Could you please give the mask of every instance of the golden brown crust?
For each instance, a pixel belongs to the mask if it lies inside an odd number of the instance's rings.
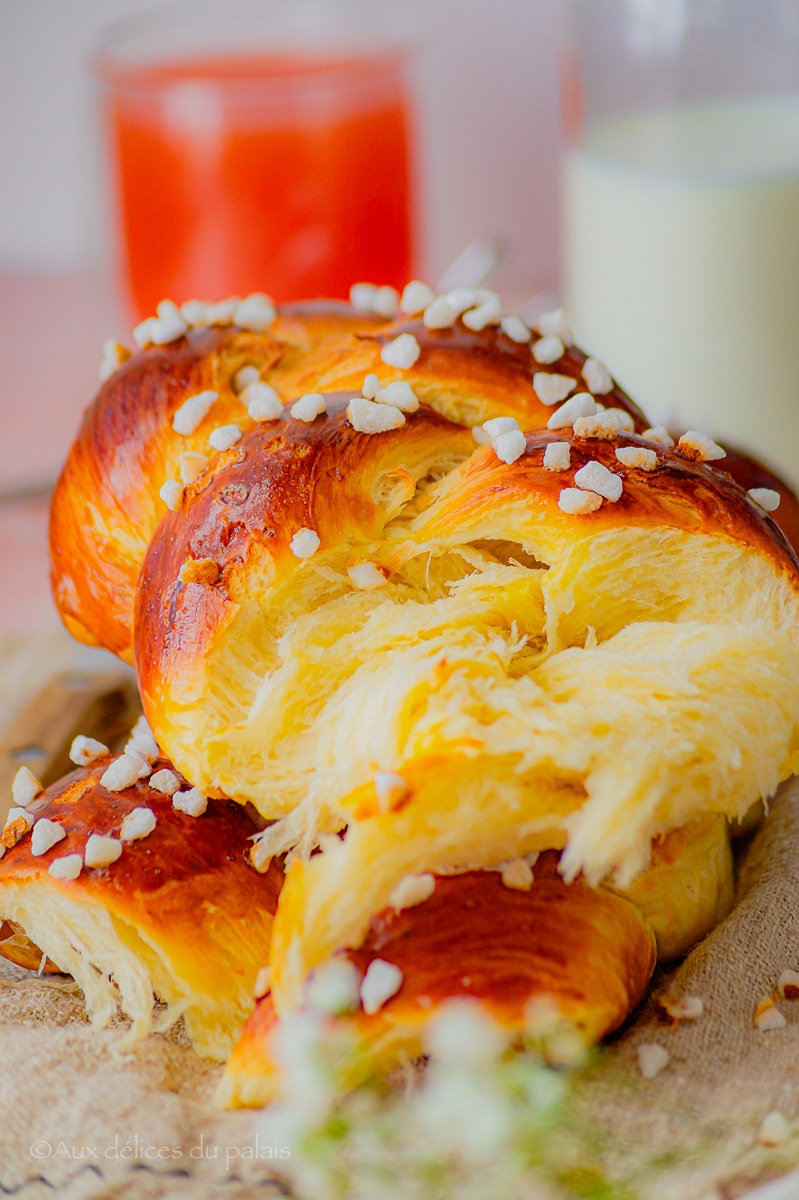
[[[470,996],[479,1000],[504,1027],[520,1031],[524,1025],[526,1004],[537,995],[551,997],[562,1016],[594,1042],[619,1026],[639,1002],[656,964],[653,935],[634,906],[602,889],[592,889],[580,879],[567,885],[558,873],[558,852],[541,854],[533,869],[534,883],[528,891],[506,887],[498,871],[472,871],[436,879],[436,890],[426,902],[397,913],[388,908],[373,918],[362,946],[346,953],[363,975],[372,961],[379,957],[397,965],[403,972],[403,985],[374,1016],[358,1015],[359,1028],[373,1039],[383,1023],[412,1021],[432,1007],[453,996]]]
[[[171,798],[155,791],[144,779],[120,792],[109,792],[99,781],[112,759],[104,757],[88,768],[80,768],[47,789],[27,810],[35,819],[46,818],[60,825],[67,835],[43,856],[32,855],[30,834],[24,837],[0,859],[0,914],[4,887],[36,882],[80,900],[98,904],[170,948],[175,957],[194,956],[201,945],[208,972],[231,970],[237,975],[254,976],[260,961],[265,958],[283,876],[276,860],[262,877],[246,865],[245,854],[254,826],[242,807],[229,801],[209,799],[207,811],[197,819],[175,810]],[[136,807],[149,807],[157,819],[155,829],[141,840],[124,842],[121,858],[104,868],[85,867],[76,880],[55,879],[47,870],[56,858],[83,853],[90,833],[119,837],[123,819]],[[250,944],[255,960],[240,959],[237,952]],[[9,951],[13,948],[0,943],[0,953],[19,962]],[[163,758],[154,765],[154,771],[172,767]]]
[[[458,531],[461,537],[478,528],[484,516],[495,522],[498,508],[519,511],[518,505],[546,517],[547,530],[563,531],[568,541],[576,528],[596,532],[622,526],[664,527],[724,536],[759,550],[795,578],[794,586],[799,586],[799,559],[775,521],[729,476],[705,464],[687,460],[677,450],[656,445],[637,435],[622,433],[614,440],[579,438],[569,429],[528,432],[526,453],[510,466],[500,461],[490,447],[473,456],[460,470],[458,479],[437,505],[419,519],[417,530],[424,536],[446,536]],[[591,461],[597,461],[623,479],[623,491],[617,502],[604,502],[598,510],[579,516],[561,511],[557,502],[562,490],[572,486],[574,473]],[[654,472],[624,467],[615,456],[616,448],[634,446],[654,450],[660,463]],[[570,445],[571,466],[568,471],[549,471],[542,465],[546,445],[562,441]]]
[[[166,480],[178,476],[178,458],[183,451],[200,451],[212,457],[212,470],[225,467],[231,459],[208,450],[208,433],[217,425],[238,422],[245,431],[253,425],[233,389],[232,380],[241,365],[256,365],[287,403],[308,391],[333,392],[359,389],[366,373],[375,372],[384,382],[402,376],[416,389],[420,398],[460,424],[472,425],[499,413],[514,414],[525,429],[543,426],[553,411],[539,402],[531,382],[537,367],[528,345],[518,345],[495,327],[471,332],[460,321],[450,330],[428,330],[420,320],[388,322],[325,302],[287,307],[267,333],[250,333],[234,328],[196,329],[165,347],[152,346],[131,356],[104,384],[83,422],[53,497],[50,536],[53,588],[58,609],[71,632],[82,640],[104,646],[132,662],[132,616],[137,577],[147,547],[165,511],[158,492]],[[172,416],[185,399],[207,389],[219,392],[211,413],[191,436],[181,437],[172,430]],[[412,332],[423,351],[413,368],[399,372],[383,363],[379,354],[386,343],[403,332]],[[574,377],[576,389],[585,388],[580,373],[586,355],[572,347],[551,370]],[[641,412],[619,388],[603,398],[630,413],[639,432],[647,424]]]
[[[621,1025],[640,1002],[655,966],[655,945],[651,930],[633,904],[603,889],[592,889],[580,880],[567,885],[558,873],[558,853],[546,852],[535,862],[533,886],[527,891],[506,887],[497,871],[471,871],[436,879],[435,891],[426,901],[398,913],[389,907],[373,918],[362,946],[345,952],[363,977],[374,960],[381,959],[400,968],[403,976],[400,988],[374,1015],[359,1012],[339,1022],[356,1036],[358,1049],[348,1067],[349,1082],[391,1070],[403,1056],[422,1054],[424,1027],[444,1001],[456,997],[476,998],[510,1035],[521,1035],[529,1020],[529,1003],[545,997],[588,1044],[605,1036]],[[272,1042],[278,1023],[271,995],[262,999],[246,1023],[226,1069],[220,1098],[229,1105],[261,1105],[274,1097],[278,1077]]]

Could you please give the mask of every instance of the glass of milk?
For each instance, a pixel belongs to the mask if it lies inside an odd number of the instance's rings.
[[[564,291],[580,344],[603,360],[653,419],[680,428],[699,428],[754,453],[799,485],[799,0],[575,0],[564,70],[564,100],[568,142],[564,168]]]

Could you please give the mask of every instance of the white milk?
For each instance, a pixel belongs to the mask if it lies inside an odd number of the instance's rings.
[[[606,361],[614,375],[653,418],[714,433],[749,448],[799,485],[799,97],[724,102],[609,121],[590,135],[586,148],[571,153],[565,167],[565,293],[580,345]]]

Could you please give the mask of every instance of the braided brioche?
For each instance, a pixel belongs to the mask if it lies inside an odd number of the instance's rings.
[[[788,490],[698,433],[674,440],[648,422],[599,364],[571,346],[561,318],[531,335],[521,323],[483,324],[468,313],[440,329],[419,315],[388,321],[341,305],[285,309],[264,331],[202,327],[133,355],[109,377],[85,419],[54,496],[51,529],[54,592],[69,629],[135,662],[145,713],[166,755],[202,793],[253,805],[268,824],[255,838],[251,865],[263,873],[288,854],[271,949],[271,990],[249,1022],[222,1089],[228,1103],[262,1102],[275,1091],[271,1041],[276,1023],[305,1005],[309,982],[344,955],[364,978],[381,946],[403,958],[401,987],[378,1015],[355,1014],[364,1070],[419,1045],[429,999],[452,994],[451,978],[480,978],[479,996],[515,1030],[523,1028],[528,1002],[546,991],[591,1040],[617,1027],[642,996],[656,959],[683,953],[729,910],[733,889],[728,827],[796,769],[799,751],[799,561],[768,509]],[[568,929],[573,948],[562,971],[553,973],[546,949]],[[418,879],[432,880],[433,891],[398,910],[391,899],[419,888]],[[509,961],[519,966],[512,1004],[501,1005]],[[461,917],[473,900],[483,915],[472,929]],[[489,933],[499,950],[478,974]]]

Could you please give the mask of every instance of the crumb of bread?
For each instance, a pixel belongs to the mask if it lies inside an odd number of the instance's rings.
[[[574,338],[571,323],[567,314],[562,307],[543,313],[537,320],[534,326],[536,332],[543,336],[557,336],[566,347],[573,345]]]
[[[209,436],[209,442],[212,447],[219,452],[223,452],[231,448],[241,440],[242,432],[238,425],[232,423],[222,426],[216,427]]]
[[[677,998],[667,995],[659,999],[660,1006],[673,1018],[678,1021],[693,1021],[699,1019],[704,1013],[704,1004],[702,998],[697,996],[685,996]]]
[[[179,511],[182,505],[184,494],[184,487],[179,481],[170,479],[163,484],[159,491],[159,495],[166,505],[172,511]]]
[[[237,304],[232,317],[232,323],[240,328],[254,332],[263,332],[273,323],[277,316],[277,310],[271,298],[263,293],[252,293]]]
[[[761,1145],[768,1147],[775,1147],[783,1145],[791,1139],[791,1127],[784,1115],[777,1110],[773,1110],[766,1115],[761,1123],[758,1133],[758,1140]]]
[[[653,441],[667,448],[672,448],[675,442],[664,425],[658,425],[645,430],[641,436],[648,440]]]
[[[781,1029],[786,1026],[786,1020],[782,1013],[776,1008],[773,997],[769,996],[761,1000],[756,1009],[753,1018],[753,1024],[759,1031],[771,1031]]]
[[[399,310],[406,315],[413,316],[423,312],[436,298],[432,289],[424,282],[417,280],[413,280],[406,285],[402,293],[399,304]]]
[[[145,760],[136,754],[123,754],[112,762],[101,777],[100,781],[103,787],[112,792],[121,791],[134,785],[142,775],[142,764]]]
[[[362,387],[362,394],[364,398],[372,400],[374,399],[381,387],[379,379],[375,373],[370,373],[365,376]]]
[[[376,393],[374,399],[376,403],[392,405],[405,413],[416,412],[419,408],[419,400],[410,385],[404,381],[397,381],[380,388]]]
[[[491,295],[479,305],[464,312],[461,318],[464,326],[474,332],[478,332],[490,326],[499,326],[504,315],[499,297],[495,295]]]
[[[252,384],[257,383],[260,379],[260,372],[258,368],[252,365],[246,365],[238,370],[233,379],[233,389],[237,394],[243,391]]]
[[[794,1000],[799,999],[799,973],[792,970],[784,970],[780,976],[778,982],[778,988],[779,994],[783,999],[790,1000]]]
[[[108,379],[118,370],[121,365],[131,357],[131,352],[114,338],[109,338],[103,344],[103,355],[98,371],[100,381],[104,382]]]

